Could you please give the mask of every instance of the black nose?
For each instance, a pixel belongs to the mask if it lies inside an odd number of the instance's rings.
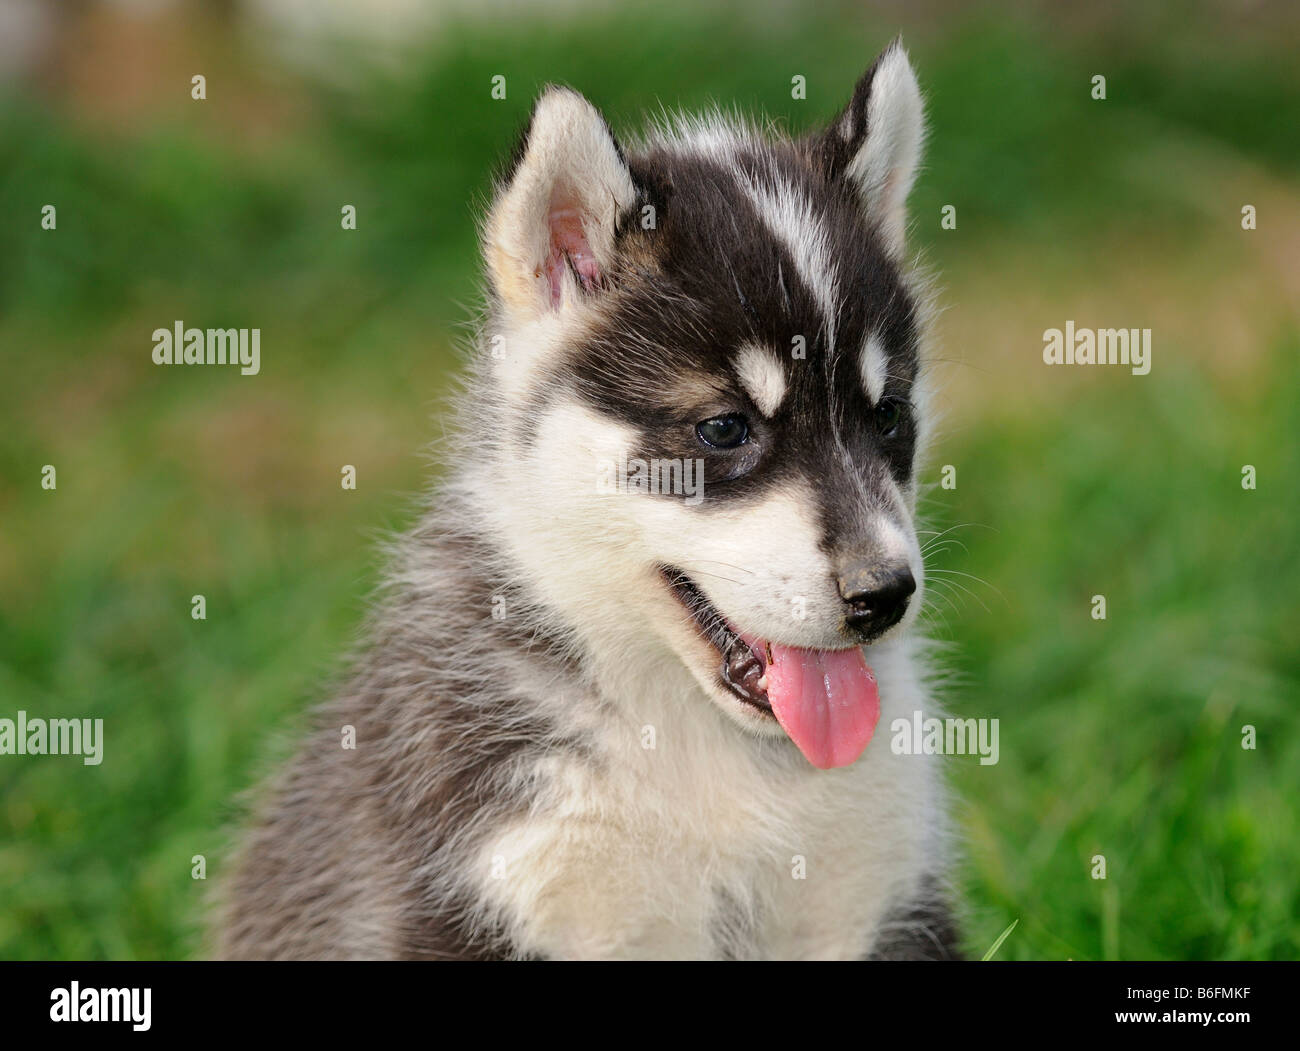
[[[846,621],[853,628],[869,638],[877,636],[899,622],[905,614],[910,596],[915,592],[916,582],[909,568],[903,565],[874,563],[859,563],[846,567],[837,578],[838,589],[847,606]]]

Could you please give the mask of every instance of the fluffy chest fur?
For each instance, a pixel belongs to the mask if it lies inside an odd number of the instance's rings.
[[[937,772],[929,757],[892,755],[886,734],[877,736],[861,763],[839,771],[818,772],[770,742],[743,737],[711,708],[687,675],[665,676],[660,668],[641,682],[659,682],[602,728],[592,754],[540,760],[533,774],[541,789],[528,812],[486,832],[476,858],[478,894],[523,954],[552,958],[765,959],[860,959],[869,955],[928,874],[941,866]],[[875,659],[889,699],[883,720],[926,706],[909,655],[901,650]]]

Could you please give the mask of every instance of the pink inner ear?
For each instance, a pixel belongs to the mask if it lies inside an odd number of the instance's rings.
[[[581,215],[577,208],[566,202],[553,200],[549,211],[550,249],[546,264],[546,269],[552,307],[557,309],[561,302],[563,283],[567,271],[573,269],[583,289],[588,291],[599,286],[601,279],[599,267],[584,231]]]

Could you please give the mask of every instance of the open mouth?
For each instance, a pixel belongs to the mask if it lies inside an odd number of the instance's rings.
[[[880,714],[876,680],[860,646],[835,649],[811,649],[784,644],[738,631],[681,569],[662,565],[659,571],[670,590],[689,615],[701,636],[714,648],[719,660],[718,683],[734,696],[779,724],[813,765],[823,769],[850,764],[858,758],[871,739]]]
[[[767,694],[766,668],[773,661],[770,644],[753,646],[735,630],[707,599],[697,585],[680,570],[670,567],[661,567],[660,572],[675,595],[691,616],[700,632],[718,653],[721,660],[719,677],[723,685],[740,699],[769,716],[775,717]]]

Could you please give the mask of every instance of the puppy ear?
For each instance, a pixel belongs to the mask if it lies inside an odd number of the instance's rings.
[[[857,83],[850,103],[814,144],[814,159],[829,177],[847,179],[859,195],[869,220],[875,223],[891,256],[902,255],[906,222],[906,200],[917,174],[925,134],[923,106],[917,81],[900,39],[890,44]]]
[[[583,96],[567,88],[548,87],[538,99],[506,183],[500,188],[484,229],[484,255],[492,285],[505,307],[527,321],[549,312],[569,310],[584,297],[599,294],[610,270],[617,219],[636,199],[635,187],[624,157],[601,114]]]

